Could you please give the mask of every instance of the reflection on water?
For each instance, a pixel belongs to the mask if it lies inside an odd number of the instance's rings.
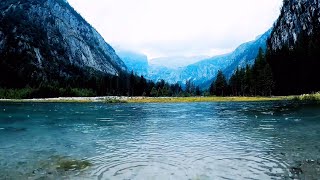
[[[123,104],[119,105],[99,104],[0,104],[0,179],[110,179],[250,179],[286,179],[290,178],[309,179],[320,177],[320,141],[320,108],[315,106],[304,107],[281,103],[267,102],[269,103],[208,103],[162,104]],[[64,157],[72,159],[89,161],[93,165],[84,170],[63,172],[57,168],[55,157]]]

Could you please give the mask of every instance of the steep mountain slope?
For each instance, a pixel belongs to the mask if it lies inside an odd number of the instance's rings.
[[[121,50],[123,51],[118,51],[117,53],[121,59],[125,64],[128,68],[129,73],[130,72],[133,71],[139,75],[146,75],[148,72],[148,68],[149,64],[148,63],[148,59],[146,55],[141,54],[133,52],[127,51],[125,51]]]
[[[92,27],[64,0],[7,0],[0,2],[0,83],[1,87],[14,87],[35,86],[43,82],[58,81],[61,79],[72,78],[80,75],[85,76],[96,72],[101,73],[116,75],[121,71],[126,71],[126,66],[116,54],[112,47],[106,43],[99,33]]]
[[[254,41],[247,43],[246,43],[242,46],[246,46],[241,54],[240,52],[239,55],[225,70],[224,68],[224,73],[229,79],[231,76],[238,67],[244,67],[248,64],[251,65],[254,63],[255,59],[256,58],[259,51],[259,48],[262,48],[264,51],[266,48],[266,42],[269,37],[271,33],[271,29],[259,37],[257,37]]]
[[[268,54],[267,59],[272,69],[274,77],[276,90],[276,94],[286,95],[287,94],[295,94],[308,93],[320,90],[320,73],[319,69],[320,63],[319,59],[320,57],[320,4],[319,0],[285,0],[279,17],[275,24],[268,42]]]
[[[266,41],[269,36],[271,31],[270,30],[265,33],[257,38],[256,40],[242,44],[232,52],[228,54],[223,55],[210,58],[188,66],[182,71],[180,76],[183,81],[190,79],[203,88],[208,88],[211,82],[217,74],[218,70],[222,70],[227,77],[229,78],[237,67],[244,67],[248,64],[250,65],[254,63],[254,59],[257,57],[258,51],[260,47],[264,49],[266,48]]]

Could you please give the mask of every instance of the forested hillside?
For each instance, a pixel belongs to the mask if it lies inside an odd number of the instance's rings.
[[[319,70],[320,64],[320,5],[319,0],[285,0],[282,8],[280,17],[276,22],[268,42],[268,49],[266,58],[272,70],[275,84],[275,89],[274,93],[280,95],[295,94],[299,94],[315,92],[320,90],[320,72]]]

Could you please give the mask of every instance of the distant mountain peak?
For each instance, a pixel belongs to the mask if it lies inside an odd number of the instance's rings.
[[[268,30],[267,32],[261,35],[257,39],[240,45],[232,52],[225,54],[212,57],[203,56],[191,57],[169,57],[157,58],[149,60],[149,64],[139,64],[138,67],[136,62],[141,62],[141,58],[139,61],[136,55],[127,55],[124,60],[129,69],[131,69],[139,73],[152,80],[157,81],[163,79],[170,83],[174,83],[179,82],[182,84],[187,80],[191,80],[198,85],[204,87],[208,87],[214,77],[215,77],[218,70],[222,70],[229,78],[237,67],[243,67],[248,64],[252,65],[258,53],[259,47],[266,48],[266,41],[270,34],[272,30]],[[120,57],[124,57],[121,54]]]

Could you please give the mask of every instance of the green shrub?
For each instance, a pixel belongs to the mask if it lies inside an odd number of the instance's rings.
[[[115,99],[107,99],[106,98],[105,103],[126,103],[126,101]]]
[[[296,101],[300,101],[310,103],[315,103],[319,104],[320,102],[320,92],[316,92],[318,93],[309,94],[305,94],[298,96],[293,97],[292,100]]]
[[[71,89],[71,94],[76,97],[92,97],[96,96],[96,94],[93,90],[89,89],[82,89],[75,88]]]
[[[34,90],[31,88],[25,88],[21,89],[0,89],[0,98],[3,99],[24,99],[31,98]]]

